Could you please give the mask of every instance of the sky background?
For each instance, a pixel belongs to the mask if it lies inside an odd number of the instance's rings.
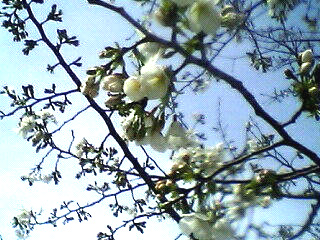
[[[0,233],[4,240],[16,239],[10,222],[13,216],[18,215],[21,208],[32,209],[38,212],[42,209],[48,214],[52,208],[57,207],[63,200],[76,200],[83,204],[95,198],[94,194],[85,190],[88,183],[93,183],[90,177],[79,180],[75,180],[75,174],[79,169],[78,164],[75,160],[65,161],[60,164],[60,171],[64,174],[60,185],[37,183],[30,187],[19,179],[40,161],[45,151],[40,154],[36,154],[30,143],[14,132],[18,124],[18,118],[22,112],[13,117],[4,119],[0,123],[0,192]],[[77,35],[81,45],[77,48],[68,48],[63,52],[67,60],[75,60],[79,55],[83,57],[83,67],[74,70],[82,80],[85,76],[85,69],[102,63],[98,58],[98,53],[105,47],[116,42],[125,43],[125,39],[134,33],[133,29],[118,16],[101,8],[89,6],[85,1],[70,0],[58,2],[64,13],[64,21],[59,29],[67,28],[70,35]],[[55,82],[60,92],[75,87],[62,69],[56,69],[55,74],[50,74],[45,70],[47,65],[56,63],[55,59],[43,44],[36,48],[29,56],[25,56],[21,53],[22,45],[18,43],[13,43],[11,35],[1,28],[0,33],[0,61],[2,65],[0,69],[0,86],[9,85],[20,91],[20,85],[33,84],[37,92],[49,87]],[[207,127],[211,128],[216,124],[218,103],[221,99],[222,118],[227,124],[227,129],[230,139],[234,139],[243,144],[244,138],[244,125],[252,111],[236,92],[224,84],[212,82],[211,87],[205,93],[196,95],[191,93],[180,98],[180,108],[188,119],[195,113],[200,112],[207,116]],[[253,92],[265,109],[281,120],[287,119],[289,112],[293,112],[298,105],[294,98],[281,104],[269,104],[268,100],[259,94],[273,91],[274,85],[281,89],[288,85],[281,72],[263,74],[248,68],[248,61],[241,59],[236,61],[232,59],[244,55],[249,48],[245,45],[237,46],[232,46],[219,57],[215,61],[216,66],[241,79],[247,88]],[[108,210],[108,203],[103,203],[89,210],[93,218],[87,222],[79,223],[75,221],[64,226],[60,223],[57,229],[50,225],[35,228],[29,239],[33,240],[50,239],[95,239],[96,234],[100,231],[106,231],[106,225],[112,223],[115,227],[117,222],[122,220],[113,218]],[[261,214],[259,208],[250,215],[255,219],[262,222],[272,217],[274,223],[303,219],[306,210],[302,201],[284,201]],[[104,135],[105,129],[101,128],[101,121],[95,113],[86,113],[75,120],[72,124],[72,129],[76,129],[76,139],[80,140],[84,135],[90,141],[98,142]],[[130,234],[131,239],[173,239],[178,235],[179,231],[176,224],[170,221],[159,224],[153,220],[143,236],[136,232],[121,231],[118,239],[124,239]],[[294,137],[302,141],[313,150],[318,151],[319,135],[319,124],[314,124],[313,120],[303,117],[290,130]],[[217,134],[204,128],[199,128],[207,133],[208,137],[207,146],[214,145],[222,140]],[[70,99],[73,103],[73,108],[78,110],[86,106],[85,100],[79,93]],[[0,94],[0,108],[6,112],[10,110],[8,99]],[[68,125],[64,133],[60,137],[61,141],[69,142],[71,129]],[[46,30],[49,36],[55,36],[55,23]],[[48,0],[44,8],[48,12],[55,1]],[[140,8],[135,5],[130,4],[130,12],[140,12]],[[164,158],[162,165],[170,166],[170,161]],[[50,172],[50,162],[46,170]],[[159,29],[155,28],[160,33],[166,33]],[[40,17],[43,12],[36,11]],[[72,116],[72,111],[65,114]],[[268,130],[267,125],[262,128]],[[134,149],[133,143],[130,148]]]

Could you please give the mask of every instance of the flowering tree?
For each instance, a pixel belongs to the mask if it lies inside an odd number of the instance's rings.
[[[319,180],[320,159],[315,149],[296,134],[295,127],[310,124],[316,125],[320,115],[320,80],[318,16],[320,8],[318,0],[263,0],[259,1],[231,0],[135,0],[131,3],[141,6],[140,12],[131,13],[126,1],[87,0],[88,4],[116,13],[135,30],[123,45],[117,44],[105,47],[98,56],[104,63],[86,70],[86,79],[79,79],[75,69],[82,66],[80,57],[66,61],[65,49],[77,47],[80,41],[65,29],[57,28],[55,37],[46,33],[62,21],[63,14],[58,5],[53,4],[47,14],[43,15],[49,3],[42,0],[3,0],[0,14],[3,19],[2,26],[12,34],[15,42],[24,42],[23,54],[28,55],[33,49],[45,46],[56,57],[57,63],[48,63],[47,70],[52,73],[61,67],[75,87],[60,92],[61,87],[51,83],[41,92],[36,92],[33,83],[22,87],[22,91],[16,91],[5,85],[1,91],[11,102],[12,111],[0,111],[1,120],[15,115],[19,117],[17,133],[30,142],[43,157],[37,166],[21,179],[32,185],[37,181],[53,182],[58,185],[64,172],[59,172],[59,163],[68,159],[77,159],[81,170],[74,175],[79,179],[85,175],[105,176],[103,183],[90,184],[86,189],[99,195],[99,199],[84,205],[67,200],[47,217],[26,209],[12,220],[20,238],[26,237],[37,225],[66,223],[75,219],[86,220],[90,217],[90,207],[106,201],[116,217],[125,211],[133,216],[118,227],[108,223],[108,232],[98,232],[97,239],[116,239],[118,230],[125,227],[143,232],[149,218],[171,218],[180,226],[181,234],[176,239],[186,237],[199,240],[238,239],[297,239],[303,237],[316,239],[320,238],[318,211],[320,207]],[[213,146],[208,144],[208,130],[202,133],[196,129],[207,128],[205,114],[197,113],[192,128],[190,120],[185,117],[180,106],[184,97],[195,98],[193,92],[199,94],[211,88],[210,81],[216,87],[223,84],[231,87],[227,91],[236,91],[239,102],[244,101],[252,112],[243,128],[242,137],[236,142],[229,138],[220,105],[214,130],[221,135],[221,142]],[[299,199],[309,204],[309,208],[304,210],[305,221],[272,227],[272,222],[259,224],[249,219],[247,225],[242,224],[254,208],[270,208],[285,199],[293,200]],[[76,142],[77,129],[71,132],[71,142],[57,141],[57,136],[81,114],[91,114],[90,109],[95,111],[103,121],[105,134],[99,143],[89,142],[90,136]],[[245,74],[230,72],[217,67],[216,60],[231,50],[243,47],[247,50],[235,60],[259,72],[262,79],[273,77],[283,82],[283,89],[256,78],[254,83],[248,80]],[[55,167],[50,174],[43,174],[43,164],[47,161],[56,161]],[[278,115],[261,104],[266,99],[270,101],[270,106],[280,108],[286,114]],[[263,90],[273,92],[260,95],[251,88],[260,84],[269,86]],[[75,95],[77,100],[87,105],[81,109],[74,109],[71,98]],[[228,124],[238,124],[238,119],[230,119]],[[75,112],[72,116],[64,117],[69,112]],[[122,200],[129,193],[130,199]],[[294,107],[287,108],[288,101]]]

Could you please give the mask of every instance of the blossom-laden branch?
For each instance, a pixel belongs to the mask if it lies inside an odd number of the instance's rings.
[[[253,95],[246,89],[241,81],[230,75],[213,66],[209,60],[200,58],[191,55],[176,42],[169,41],[159,37],[153,34],[148,31],[140,24],[135,20],[121,7],[117,7],[113,5],[103,1],[99,0],[89,0],[88,2],[91,4],[101,6],[116,12],[120,15],[136,28],[140,31],[152,41],[157,42],[175,50],[185,57],[188,64],[193,64],[201,67],[206,70],[216,78],[223,80],[240,93],[247,102],[248,102],[255,112],[256,115],[260,117],[274,128],[285,141],[285,144],[294,148],[298,151],[307,156],[315,163],[320,166],[320,159],[318,155],[298,142],[293,139],[284,128],[281,123],[280,123],[264,110]]]
[[[87,97],[87,99],[93,109],[95,109],[99,115],[103,118],[109,130],[110,134],[115,140],[119,145],[123,151],[126,157],[133,165],[135,169],[136,169],[140,176],[154,192],[156,192],[153,181],[151,180],[149,176],[144,169],[130,151],[127,145],[124,141],[119,135],[115,129],[113,124],[108,116],[105,112],[91,97]],[[24,0],[22,1],[24,6],[28,13],[30,20],[34,23],[38,30],[41,35],[42,39],[52,51],[57,58],[60,64],[65,70],[75,84],[79,87],[81,86],[81,82],[76,75],[65,61],[61,54],[58,50],[50,41],[47,37],[42,26],[38,21],[34,15],[29,4]],[[180,219],[179,215],[172,209],[168,209],[167,211],[171,216],[171,217],[177,221]],[[164,197],[161,201],[167,201]]]

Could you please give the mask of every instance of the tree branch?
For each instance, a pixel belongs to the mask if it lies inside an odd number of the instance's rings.
[[[108,128],[111,136],[115,139],[123,151],[127,159],[131,162],[135,169],[151,190],[155,193],[158,193],[155,189],[155,185],[148,174],[140,164],[137,159],[132,154],[124,140],[120,136],[117,132],[111,120],[105,112],[94,100],[89,97],[86,97],[88,101],[92,107],[102,117]],[[62,66],[73,81],[78,87],[78,90],[81,86],[81,82],[79,79],[69,66],[65,61],[61,54],[57,49],[51,42],[47,37],[42,26],[35,17],[32,12],[31,7],[27,4],[26,0],[22,0],[24,6],[28,13],[30,18],[35,25],[41,35],[42,39],[51,50],[57,58],[61,66]],[[174,220],[178,222],[180,220],[180,216],[178,214],[173,208],[168,208],[167,212]],[[163,197],[159,200],[162,202],[166,202],[167,201],[165,197]]]

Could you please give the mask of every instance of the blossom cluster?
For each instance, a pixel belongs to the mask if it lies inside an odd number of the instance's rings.
[[[234,29],[242,24],[245,18],[243,14],[237,13],[233,7],[227,4],[223,9],[220,9],[216,6],[215,1],[209,0],[163,0],[159,8],[155,13],[156,19],[164,26],[173,26],[179,21],[183,22],[186,27],[191,31],[195,33],[199,33],[201,32],[210,35],[215,36],[220,27],[225,27],[229,29]],[[182,16],[178,16],[178,12],[183,12]]]
[[[235,233],[230,223],[224,218],[218,218],[209,212],[205,213],[199,212],[201,213],[195,212],[197,213],[185,214],[179,222],[179,226],[182,232],[189,237],[192,233],[192,236],[199,240],[230,240],[235,239]]]
[[[175,153],[172,159],[174,161],[170,171],[169,175],[175,178],[180,178],[187,174],[195,176],[200,174],[203,177],[208,177],[212,175],[219,167],[221,167],[225,158],[225,152],[223,144],[217,144],[216,146],[209,148],[202,147],[198,146],[185,148],[180,148],[180,150]]]
[[[20,239],[24,239],[28,237],[29,234],[32,229],[31,221],[33,217],[34,216],[32,211],[30,211],[23,209],[20,214],[13,218],[13,223],[12,221],[13,227],[17,228],[15,232],[16,232],[16,234]]]
[[[315,117],[316,120],[320,120],[320,63],[316,63],[316,61],[312,49],[308,49],[300,53],[299,53],[296,60],[299,67],[298,73],[294,73],[292,70],[288,69],[285,70],[284,73],[287,78],[293,80],[292,84],[293,90],[296,94],[296,95],[303,104],[303,111],[307,111],[310,115],[310,116]]]
[[[140,73],[130,77],[124,82],[123,90],[129,99],[133,101],[138,101],[144,98],[148,98],[150,100],[159,99],[164,97],[167,93],[170,81],[170,75],[166,67],[156,64],[154,58],[151,59],[140,69]]]
[[[139,101],[145,98],[149,100],[162,99],[168,94],[171,81],[171,76],[169,67],[157,64],[157,62],[162,56],[164,49],[158,43],[148,42],[140,44],[137,48],[143,59],[141,58],[143,65],[137,72],[130,76],[126,76],[120,73],[106,74],[105,70],[101,67],[96,67],[87,71],[88,76],[85,82],[81,85],[80,89],[83,94],[91,98],[95,98],[99,95],[100,89],[106,91],[109,97],[104,104],[108,107],[115,107],[123,102],[124,95],[133,102]]]
[[[247,209],[254,207],[259,206],[266,208],[270,206],[272,198],[276,198],[280,191],[275,183],[274,185],[276,175],[274,171],[265,169],[263,169],[255,176],[249,184],[238,184],[233,187],[233,199],[227,202],[227,216],[231,219],[241,219],[245,214]]]
[[[300,70],[300,74],[307,74],[311,70],[313,62],[313,53],[311,49],[307,49],[307,50],[299,54],[300,62],[301,60]]]
[[[45,109],[42,110],[34,113],[26,114],[20,119],[19,127],[15,130],[18,134],[25,138],[30,137],[33,145],[34,146],[41,142],[41,141],[45,141],[49,137],[47,132],[46,129],[47,124],[51,122],[51,123],[55,123],[57,122],[55,117],[52,112],[52,111]]]
[[[196,139],[192,132],[187,130],[175,119],[171,123],[165,134],[161,132],[165,123],[163,116],[154,117],[151,113],[147,112],[143,112],[131,109],[130,114],[122,118],[121,123],[123,130],[123,138],[130,141],[134,141],[138,145],[150,145],[153,149],[157,151],[162,152],[166,151],[167,149],[176,150],[190,146],[194,146],[198,144]]]
[[[200,184],[199,179],[211,177],[219,168],[221,168],[226,158],[226,151],[221,143],[220,143],[212,147],[195,146],[183,147],[176,151],[172,158],[173,162],[170,172],[168,174],[169,179],[160,180],[156,184],[156,189],[163,194],[168,194],[176,191],[181,184],[194,183],[195,185]],[[199,197],[197,201],[197,211],[186,214],[182,214],[182,218],[179,222],[179,226],[182,233],[188,236],[192,236],[197,239],[202,240],[220,240],[235,239],[235,232],[231,225],[231,222],[221,214],[219,208],[207,207],[210,205],[210,201],[201,202]],[[204,191],[202,189],[200,194],[207,196],[204,198],[209,199],[212,194],[212,191]]]

